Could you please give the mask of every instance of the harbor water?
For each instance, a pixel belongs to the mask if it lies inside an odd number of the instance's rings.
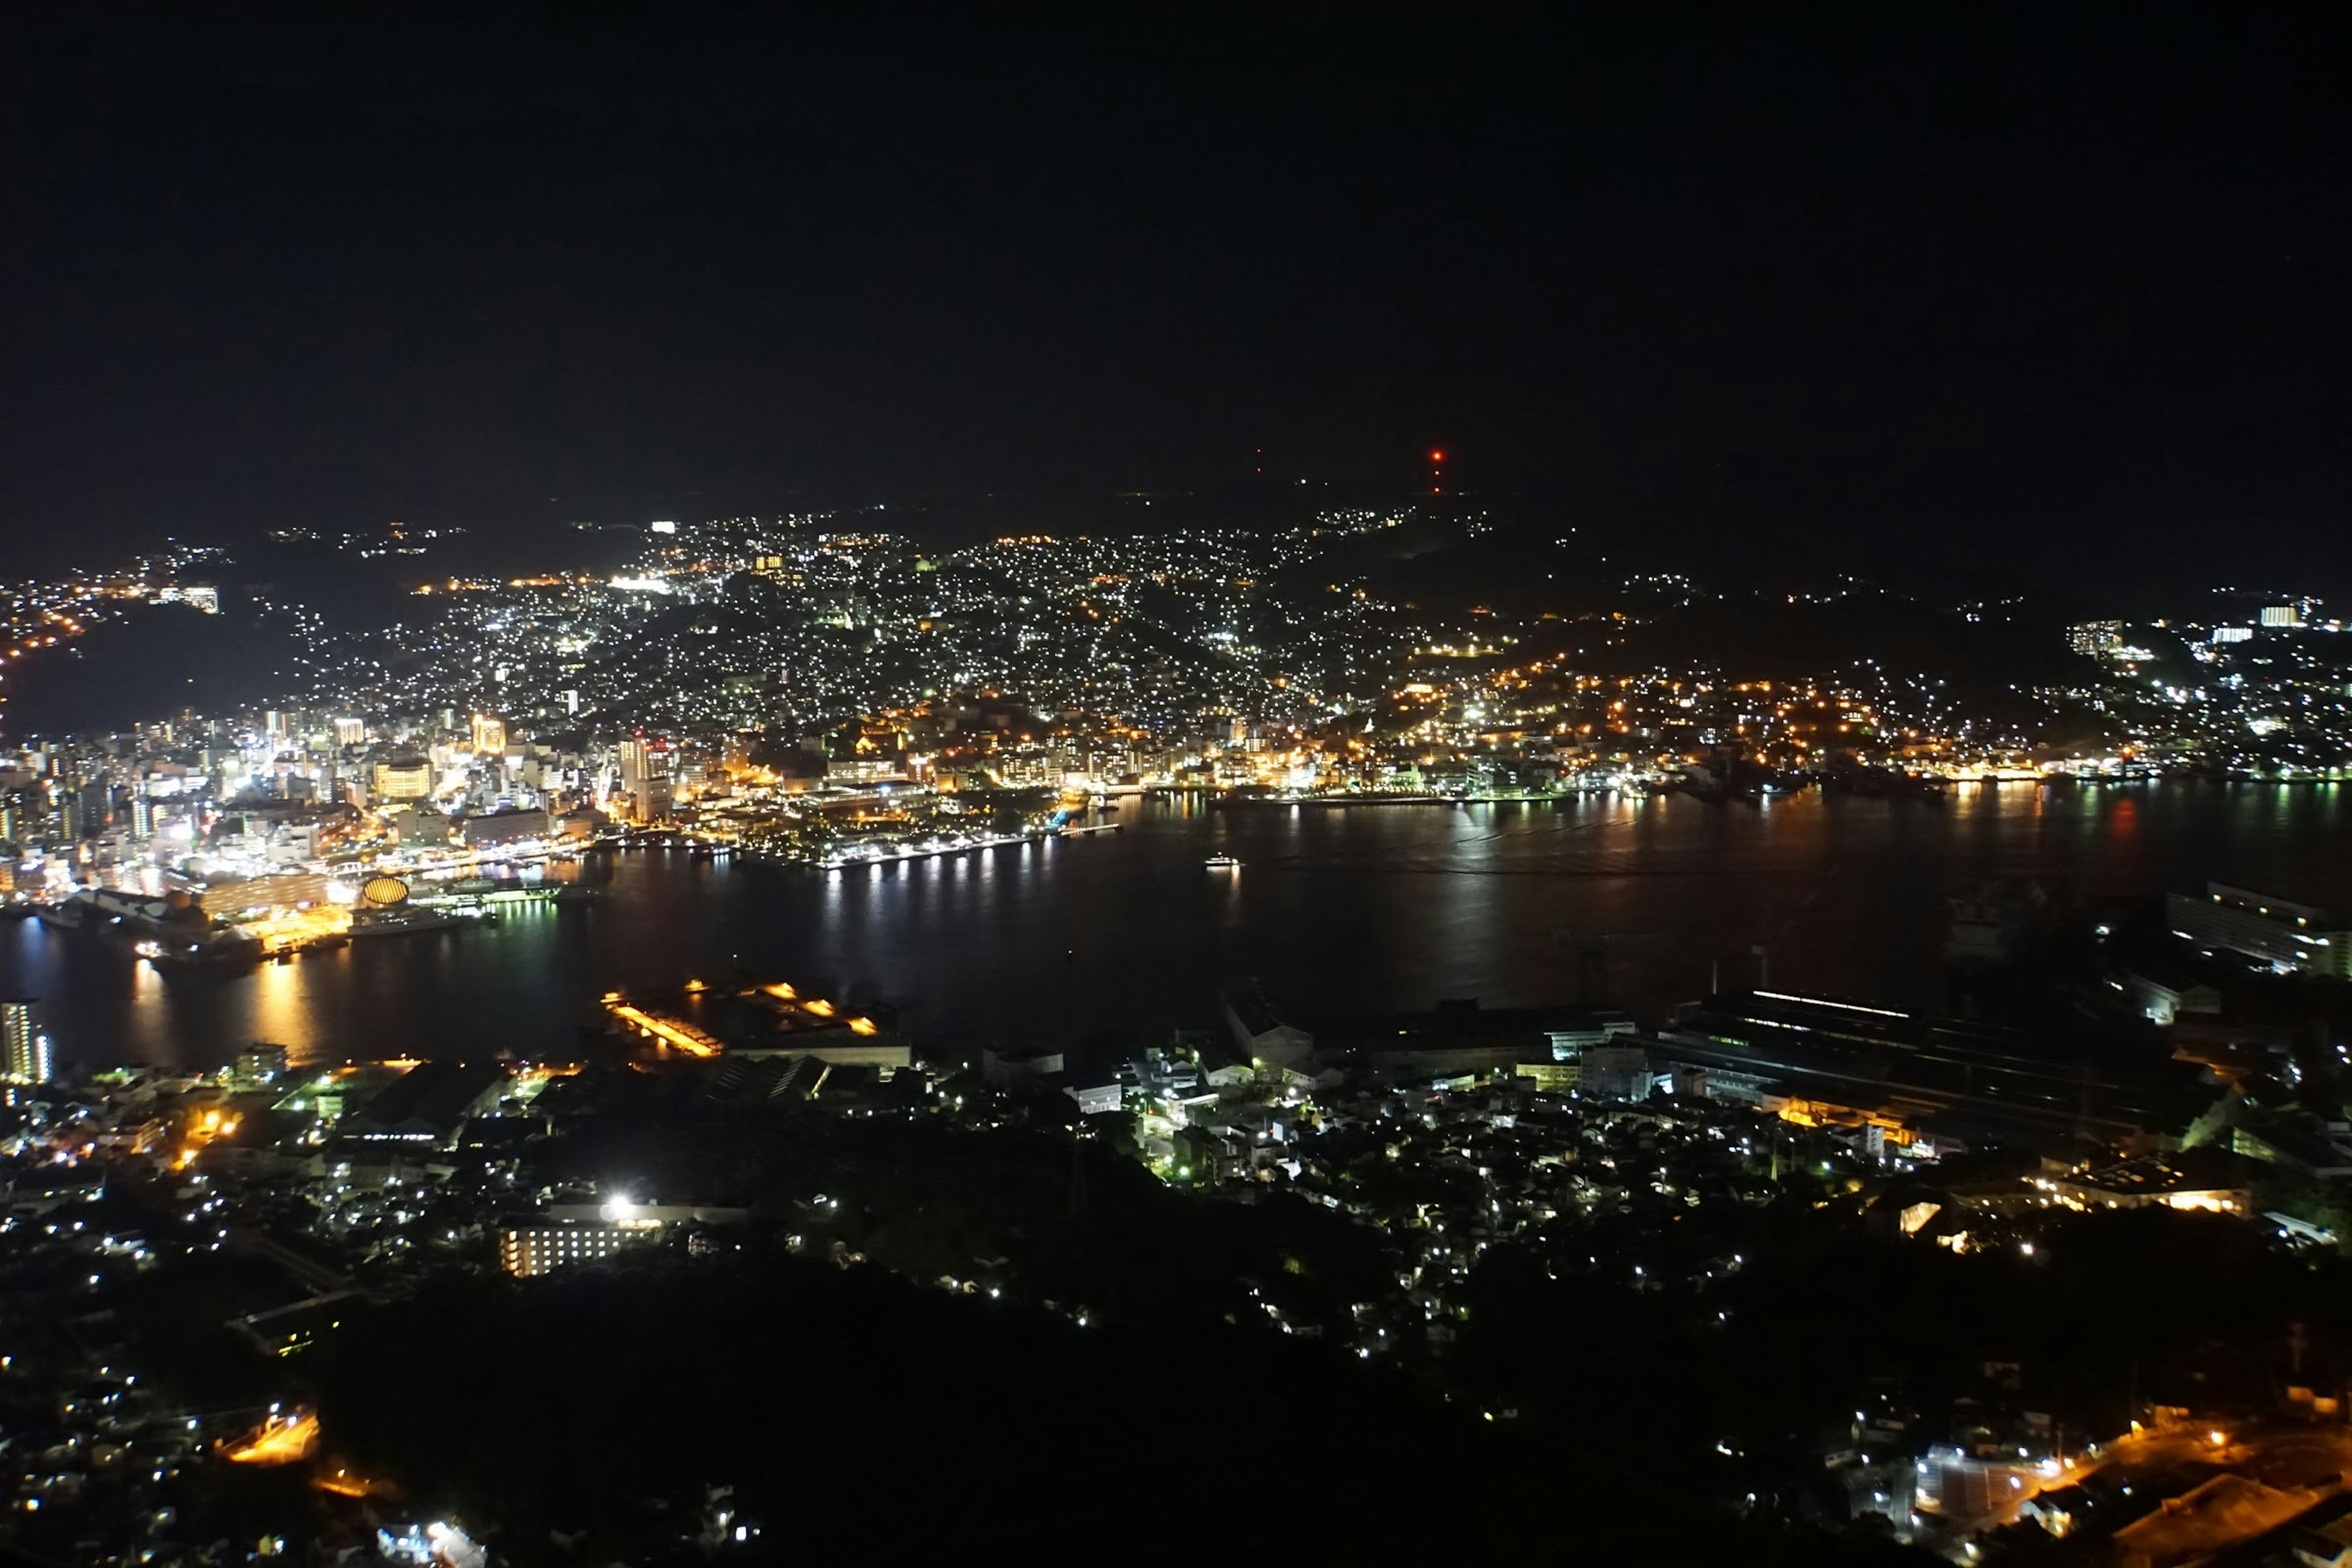
[[[1550,803],[1303,809],[1134,800],[1122,806],[1124,830],[833,871],[648,848],[598,855],[583,870],[604,892],[594,903],[524,905],[484,924],[361,942],[238,973],[167,979],[116,939],[20,921],[0,928],[0,994],[37,997],[62,1062],[219,1065],[255,1039],[289,1046],[298,1060],[573,1052],[605,990],[665,987],[738,971],[894,1005],[919,1046],[1070,1042],[1103,1033],[1157,1039],[1172,1026],[1212,1023],[1223,990],[1249,980],[1304,1011],[1397,1012],[1473,996],[1490,1005],[1607,1000],[1654,1013],[1722,984],[1756,983],[1905,1006],[1937,1005],[1951,900],[2008,878],[2066,900],[2120,898],[2221,879],[2340,910],[2352,909],[2352,788],[2169,784],[2122,786],[1967,788],[1945,801],[1793,795],[1752,805],[1601,795]]]

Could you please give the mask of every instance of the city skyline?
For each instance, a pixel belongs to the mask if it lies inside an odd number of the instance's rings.
[[[670,8],[49,8],[0,52],[0,1553],[86,1568],[898,1562],[1009,1548],[1045,1563],[1757,1563],[1762,1568],[2344,1568],[2352,1563],[2352,579],[2341,403],[2344,116],[2316,12],[2257,6]]]

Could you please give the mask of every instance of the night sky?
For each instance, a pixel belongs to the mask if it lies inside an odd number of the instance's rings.
[[[1236,509],[1307,477],[1340,495],[1402,491],[1428,446],[1447,447],[1465,485],[1526,516],[1670,542],[1699,566],[1769,545],[1813,566],[1891,564],[2157,580],[2337,582],[2352,459],[2346,412],[2346,140],[2326,11],[1875,6],[1810,21],[1625,6],[1415,13],[1067,10],[1016,19],[800,20],[701,8],[173,13],[25,18],[6,53],[0,195],[0,564],[46,550],[266,526],[604,519],[982,497],[1076,517],[1118,490],[1187,490]]]

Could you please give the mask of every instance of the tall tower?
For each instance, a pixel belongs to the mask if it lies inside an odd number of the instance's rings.
[[[624,792],[634,793],[642,788],[645,781],[650,774],[650,746],[640,737],[624,741],[619,747],[619,765],[620,785]]]
[[[41,1031],[34,1000],[29,998],[0,999],[0,1079],[15,1084],[38,1084],[47,1082],[52,1075],[48,1037]]]
[[[621,791],[629,797],[630,820],[641,824],[667,817],[670,806],[669,753],[667,748],[634,736],[621,743],[619,762]]]

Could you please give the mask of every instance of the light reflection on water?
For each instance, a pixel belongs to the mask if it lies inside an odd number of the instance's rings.
[[[1119,1029],[1156,1039],[1173,1025],[1213,1023],[1220,988],[1251,976],[1310,1009],[1398,1010],[1474,995],[1494,1005],[1573,1000],[1581,989],[1654,1010],[1701,993],[1715,964],[1726,984],[1753,982],[1765,943],[1774,984],[1922,1006],[1935,1003],[1948,899],[2010,874],[2033,879],[2056,897],[2106,897],[2225,879],[2352,910],[2352,859],[2336,851],[2352,823],[2352,790],[2181,784],[2107,790],[1963,789],[1944,804],[1795,795],[1754,807],[1609,795],[1540,806],[1209,809],[1129,803],[1124,832],[830,874],[646,851],[591,865],[607,894],[596,906],[515,909],[497,927],[385,939],[225,978],[167,982],[109,939],[18,923],[0,932],[0,994],[40,996],[60,1053],[69,1059],[220,1062],[257,1037],[289,1046],[299,1058],[572,1050],[605,988],[657,987],[739,967],[835,994],[857,985],[901,1005],[917,1037],[1062,1041]],[[1239,871],[1209,871],[1202,861],[1222,850],[1242,858]]]

